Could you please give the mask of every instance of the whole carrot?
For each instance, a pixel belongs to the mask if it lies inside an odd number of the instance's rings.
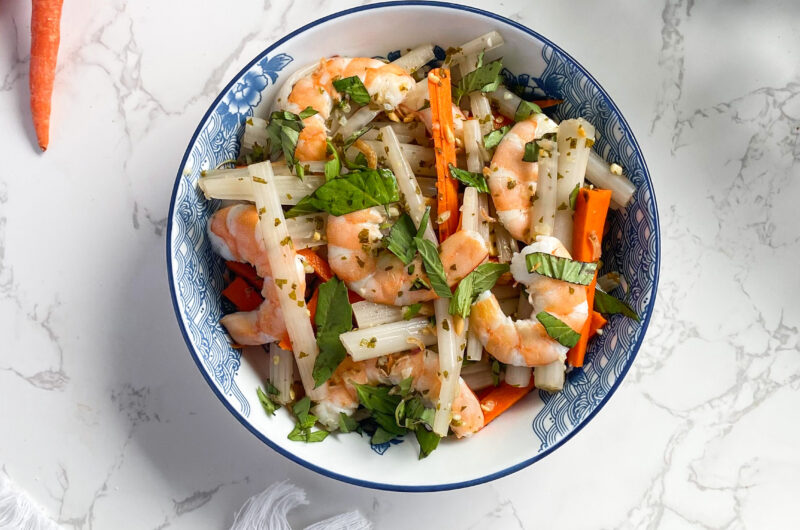
[[[60,23],[63,0],[33,0],[32,5],[31,34],[32,32],[30,71],[29,79],[30,85],[32,117],[39,146],[44,152],[48,146],[51,104],[60,36]]]

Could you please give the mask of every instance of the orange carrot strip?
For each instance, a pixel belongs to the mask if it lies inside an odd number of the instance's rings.
[[[600,259],[600,246],[604,229],[605,221],[611,198],[611,190],[589,189],[583,188],[578,193],[575,206],[573,236],[573,258],[580,261],[595,262]],[[585,356],[591,329],[592,318],[588,318],[584,324],[579,341],[568,353],[567,358],[569,364],[575,367],[583,366]],[[593,304],[597,273],[587,288],[587,304],[591,311]]]
[[[254,267],[246,263],[234,261],[226,261],[226,267],[236,275],[241,277],[260,292],[263,288],[263,279],[259,277]]]
[[[32,5],[31,30],[31,52],[29,82],[31,97],[30,102],[33,121],[38,143],[43,152],[47,149],[49,142],[49,133],[52,96],[60,38],[60,23],[63,0],[33,0]]]
[[[458,185],[456,180],[450,177],[449,165],[456,164],[454,125],[452,107],[450,70],[444,68],[432,69],[428,75],[428,83],[432,116],[432,135],[434,140],[437,177],[437,210],[439,219],[444,219],[439,225],[440,243],[456,231],[459,222],[458,207]]]
[[[555,106],[563,102],[563,100],[559,99],[542,99],[540,100],[533,100],[532,102],[538,106],[542,109]]]
[[[531,391],[534,387],[534,382],[533,378],[527,387],[515,387],[503,382],[485,395],[480,401],[480,405],[484,415],[484,426],[488,425],[494,419],[507,410],[514,404]]]
[[[237,276],[221,293],[234,304],[239,311],[252,311],[259,307],[263,299],[257,290],[243,279]]]
[[[334,275],[327,261],[323,259],[311,249],[306,248],[295,251],[300,255],[304,257],[314,270],[317,275],[324,281],[330,280]]]
[[[604,327],[607,321],[600,312],[593,311],[590,317],[590,321],[589,336],[590,340],[594,335],[596,335],[598,330]]]

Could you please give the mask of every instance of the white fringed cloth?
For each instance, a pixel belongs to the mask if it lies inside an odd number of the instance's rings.
[[[287,519],[288,513],[296,507],[309,504],[305,491],[286,481],[272,485],[261,493],[248,499],[236,515],[231,530],[292,530]],[[47,517],[43,510],[37,505],[3,473],[0,471],[0,530],[62,530],[60,526]],[[372,524],[357,511],[351,511],[319,522],[306,527],[305,530],[372,530]]]
[[[231,530],[293,530],[287,520],[288,512],[299,506],[308,504],[305,491],[286,481],[274,484],[261,493],[252,497],[245,503],[237,514]],[[332,517],[306,527],[305,530],[372,530],[372,524],[357,511],[353,511]]]

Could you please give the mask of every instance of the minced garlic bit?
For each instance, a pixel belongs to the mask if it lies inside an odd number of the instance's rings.
[[[441,224],[445,222],[450,218],[451,212],[450,211],[446,211],[437,217],[437,224]]]
[[[421,351],[425,350],[425,345],[423,341],[415,337],[408,337],[406,342],[418,348]]]
[[[280,357],[277,355],[272,356],[273,364],[277,366],[278,365],[280,364]]]
[[[584,138],[586,137],[586,132],[583,126],[581,125],[579,125],[577,131],[579,137]]]
[[[612,163],[609,168],[611,173],[617,175],[622,175],[622,171],[623,171],[621,166],[615,163]]]
[[[316,231],[313,234],[312,239],[315,241],[319,241],[321,240],[321,236],[320,232]]]

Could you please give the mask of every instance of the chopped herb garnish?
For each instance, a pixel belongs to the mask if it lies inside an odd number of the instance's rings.
[[[285,217],[290,218],[305,214],[323,211],[338,216],[371,207],[383,205],[398,201],[399,197],[396,179],[391,171],[387,169],[365,169],[357,170],[328,181],[307,196],[286,212]]]
[[[404,265],[409,265],[413,260],[416,253],[416,247],[414,240],[416,229],[413,221],[410,216],[404,213],[400,216],[392,227],[390,232],[386,239],[387,244],[386,247],[402,261]]]
[[[298,165],[295,156],[295,150],[300,133],[304,127],[302,120],[318,113],[312,108],[307,106],[299,115],[286,111],[277,111],[272,113],[267,127],[270,149],[270,158],[274,160],[279,154],[283,154],[290,168],[296,168]]]
[[[289,433],[288,438],[293,441],[302,441],[308,443],[322,441],[328,436],[329,432],[324,430],[311,431],[317,421],[317,417],[309,413],[310,407],[310,398],[306,396],[292,406],[292,410],[297,420],[297,422],[293,430]]]
[[[441,260],[436,246],[431,242],[416,236],[414,240],[422,258],[424,267],[433,289],[440,298],[450,298],[452,294],[448,285]]]
[[[267,394],[259,388],[257,388],[257,394],[260,402],[265,412],[269,415],[274,415],[276,410],[280,409],[280,404],[274,403]],[[269,393],[269,387],[268,390]],[[277,388],[276,391],[277,394]]]
[[[324,163],[324,173],[327,181],[334,179],[340,176],[341,170],[341,165],[339,153],[330,140],[326,140],[327,146],[327,153],[332,157]]]
[[[335,277],[319,286],[319,295],[315,320],[317,331],[316,339],[320,351],[315,361],[312,373],[316,388],[327,381],[346,356],[346,351],[339,338],[340,334],[352,330],[352,307],[349,301],[347,287],[342,281]]]
[[[593,279],[598,264],[594,262],[582,262],[569,259],[542,252],[536,252],[526,255],[526,264],[529,272],[534,272],[555,279],[581,285],[589,285]]]
[[[502,64],[500,60],[495,60],[485,65],[481,64],[473,71],[462,77],[457,86],[453,88],[453,98],[456,104],[458,105],[463,95],[473,91],[490,92],[495,90],[499,87],[501,80],[500,72],[502,69]]]
[[[599,289],[596,288],[594,298],[594,310],[604,314],[620,314],[638,321],[640,320],[638,314],[625,302]]]
[[[403,312],[403,316],[404,320],[409,320],[417,315],[421,309],[423,303],[415,303],[405,308]]]
[[[357,76],[352,76],[346,78],[334,80],[333,82],[333,86],[339,93],[349,95],[351,100],[360,105],[366,105],[370,100],[369,94],[361,79]]]
[[[548,312],[542,311],[536,315],[537,320],[544,326],[545,330],[549,336],[564,346],[570,348],[576,345],[580,338],[580,333],[574,331],[571,327],[561,320]]]
[[[449,304],[449,313],[455,315],[459,315],[463,318],[467,318],[470,314],[471,306],[475,298],[483,292],[493,287],[501,275],[510,270],[509,264],[491,263],[484,263],[478,267],[464,278],[460,282]]]
[[[451,177],[459,181],[468,186],[474,187],[481,192],[488,193],[489,189],[486,180],[482,174],[468,171],[456,167],[452,164],[449,165],[449,170]]]
[[[492,131],[484,136],[484,147],[487,149],[492,149],[496,147],[511,128],[510,124],[497,129]]]
[[[577,198],[580,188],[580,183],[577,183],[571,192],[569,196],[569,199],[570,209],[575,210],[576,202]]]
[[[541,108],[534,103],[524,100],[522,100],[519,104],[515,112],[514,121],[517,122],[523,121],[525,120],[534,114],[538,114],[542,112]]]
[[[537,162],[539,157],[539,146],[536,140],[525,143],[525,148],[523,157],[523,161],[528,162]]]

